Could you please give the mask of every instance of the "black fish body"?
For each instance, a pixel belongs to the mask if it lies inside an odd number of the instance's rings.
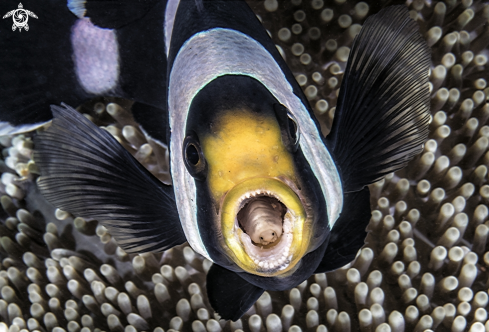
[[[285,290],[296,286],[313,274],[337,269],[351,261],[363,245],[370,216],[369,191],[366,186],[403,167],[419,152],[427,136],[429,101],[428,75],[430,59],[429,50],[404,6],[389,7],[368,19],[353,44],[341,87],[331,133],[324,139],[307,100],[279,52],[245,1],[148,1],[141,4],[125,0],[112,4],[96,1],[70,1],[67,7],[54,1],[44,8],[31,8],[41,18],[55,12],[60,17],[56,31],[55,24],[42,26],[45,33],[55,33],[61,43],[56,47],[38,42],[31,51],[21,43],[36,42],[30,35],[24,41],[2,36],[0,40],[0,70],[12,66],[0,79],[0,90],[7,98],[0,99],[0,136],[34,129],[52,120],[50,128],[37,136],[35,159],[41,170],[39,186],[46,198],[57,207],[79,216],[97,219],[107,227],[123,249],[131,253],[164,250],[187,241],[195,251],[214,262],[207,278],[209,301],[222,318],[237,320],[267,290]],[[74,105],[100,95],[124,97],[136,101],[131,111],[148,136],[169,145],[173,186],[166,186],[155,178],[108,133],[98,128],[67,105],[48,107],[63,102]],[[15,56],[27,67],[11,65]],[[71,57],[62,54],[64,50],[71,50]]]

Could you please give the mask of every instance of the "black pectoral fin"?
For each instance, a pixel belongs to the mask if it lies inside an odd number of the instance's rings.
[[[238,320],[241,316],[249,310],[249,309],[263,293],[264,289],[257,287],[241,278],[237,273],[228,270],[216,264],[213,264],[207,275],[207,292],[210,303],[214,310],[224,319],[230,319],[234,321]]]
[[[405,166],[411,158],[420,152],[428,134],[429,111],[430,99],[428,81],[428,76],[430,65],[430,50],[418,30],[418,26],[409,16],[407,6],[390,6],[368,18],[353,43],[341,87],[331,132],[327,137],[326,142],[340,170],[345,192],[356,191]]]
[[[156,3],[163,0],[127,0],[111,1],[89,0],[68,0],[68,7],[72,13],[81,18],[86,17],[90,18],[92,22],[98,26],[105,28],[116,29],[128,24],[143,17],[154,7]]]
[[[54,118],[52,124],[47,130],[38,134],[35,138],[35,153],[34,158],[41,171],[38,185],[43,195],[56,207],[82,217],[96,219],[106,226],[122,248],[130,253],[137,253],[164,250],[187,241],[179,220],[172,187],[163,184],[134,159],[107,131],[100,129],[72,108],[64,104],[64,107],[52,106]]]
[[[321,262],[314,273],[322,273],[334,270],[347,264],[354,259],[358,251],[363,246],[367,234],[366,229],[369,223],[371,217],[370,202],[370,195],[369,188],[367,186],[359,192],[345,193],[343,209],[341,215],[336,221],[332,229],[327,249]]]

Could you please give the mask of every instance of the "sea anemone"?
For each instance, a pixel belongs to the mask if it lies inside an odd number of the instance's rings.
[[[36,186],[39,171],[32,159],[34,147],[31,133],[0,138],[3,149],[0,164],[1,177],[0,244],[0,331],[197,331],[373,331],[489,331],[487,312],[489,279],[488,222],[489,112],[487,79],[489,75],[489,4],[469,0],[436,2],[414,0],[406,3],[432,50],[430,81],[432,118],[429,138],[422,152],[405,168],[370,186],[372,211],[366,243],[353,262],[334,272],[314,275],[292,290],[281,292],[266,292],[238,322],[222,321],[209,304],[205,289],[205,276],[212,263],[198,255],[186,244],[161,253],[129,255],[120,248],[104,226],[54,208],[42,198]],[[365,19],[390,3],[375,3],[313,0],[249,1],[305,91],[326,136],[331,126],[338,93],[351,44]],[[130,102],[113,98],[93,100],[79,107],[79,111],[108,131],[160,180],[170,183],[167,148],[146,137],[131,116]]]

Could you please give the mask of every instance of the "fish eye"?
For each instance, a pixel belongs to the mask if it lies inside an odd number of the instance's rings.
[[[189,144],[186,149],[186,157],[189,162],[193,165],[197,165],[200,159],[199,154],[195,145],[191,144]]]
[[[288,151],[292,152],[296,152],[298,148],[300,137],[300,132],[298,123],[295,117],[284,105],[278,104],[274,104],[274,111],[281,129],[282,141]]]
[[[188,172],[195,178],[199,180],[203,180],[206,178],[207,170],[207,164],[197,136],[193,131],[186,136],[183,143],[183,147],[182,151],[184,162]]]

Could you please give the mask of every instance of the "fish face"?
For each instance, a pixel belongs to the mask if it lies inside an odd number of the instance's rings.
[[[190,109],[182,152],[187,171],[194,177],[198,191],[197,202],[199,231],[211,257],[216,263],[238,271],[243,271],[262,276],[283,276],[293,272],[304,255],[318,247],[328,235],[328,221],[320,189],[303,157],[300,147],[300,128],[294,116],[272,96],[261,83],[250,77],[235,75],[227,75],[218,78],[206,85],[193,99]],[[307,185],[312,181],[315,185]]]

